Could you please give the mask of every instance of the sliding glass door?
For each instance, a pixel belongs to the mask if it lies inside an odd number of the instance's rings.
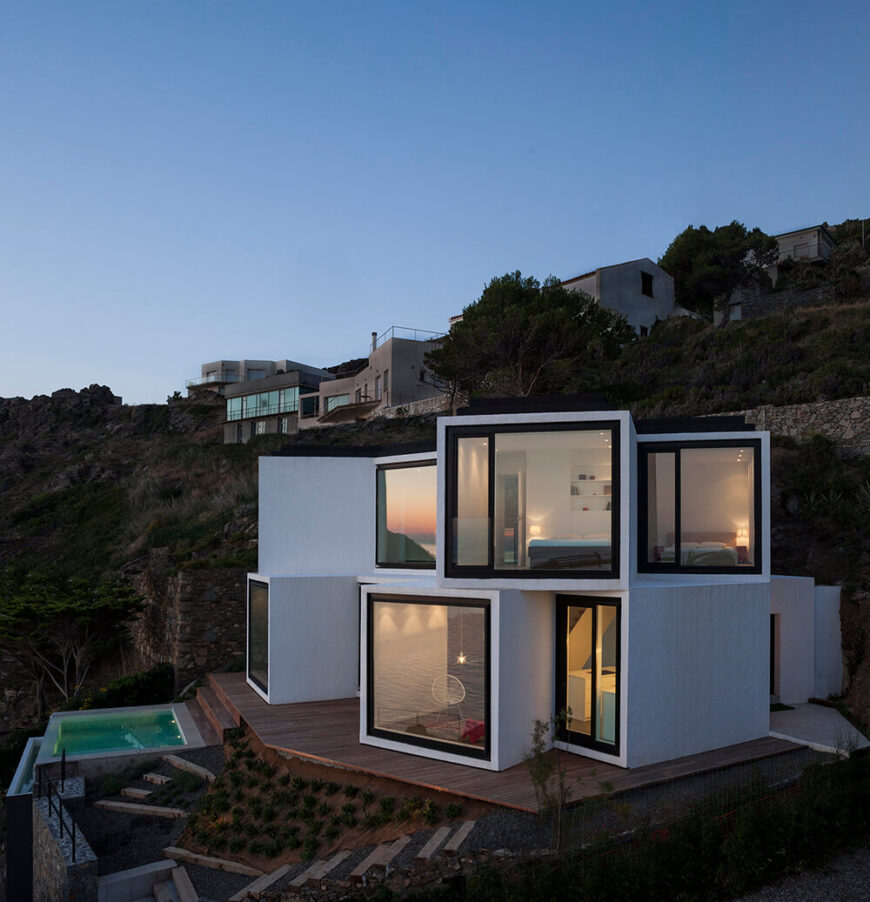
[[[556,709],[567,714],[562,737],[565,741],[614,753],[618,753],[619,669],[620,639],[620,610],[618,600],[572,596],[557,596],[557,646]]]
[[[264,692],[268,692],[269,591],[268,583],[251,580],[249,584],[248,615],[248,678]]]

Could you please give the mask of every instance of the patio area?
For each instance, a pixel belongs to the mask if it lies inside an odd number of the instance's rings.
[[[398,780],[427,789],[448,791],[463,796],[523,811],[537,811],[534,789],[525,763],[497,772],[430,759],[359,744],[359,698],[268,706],[247,684],[243,673],[209,674],[210,686],[238,724],[243,720],[266,745],[284,753],[340,767]],[[633,769],[625,769],[576,755],[567,755],[569,780],[574,783],[573,802],[603,794],[602,784],[607,782],[609,792],[618,793],[671,781],[797,750],[800,746],[784,739],[769,737],[675,760]]]

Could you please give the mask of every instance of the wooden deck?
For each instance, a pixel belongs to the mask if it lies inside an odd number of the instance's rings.
[[[359,698],[268,706],[247,684],[243,674],[210,674],[210,679],[224,702],[233,708],[266,745],[287,753],[332,765],[394,779],[430,789],[443,790],[467,797],[526,811],[537,811],[534,791],[525,763],[497,772],[435,760],[361,744],[359,740]],[[575,755],[569,756],[569,779],[574,782],[572,802],[602,794],[601,784],[606,781],[616,793],[665,782],[795,750],[800,747],[784,740],[765,738],[641,768],[626,769]]]

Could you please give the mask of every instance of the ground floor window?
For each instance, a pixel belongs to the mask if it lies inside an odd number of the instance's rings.
[[[268,584],[252,580],[249,584],[248,605],[248,678],[264,692],[268,692],[268,618],[269,612],[268,595],[269,591]]]
[[[481,758],[490,757],[490,634],[488,602],[471,599],[441,599],[370,596],[368,610],[368,725],[370,734]]]
[[[617,753],[619,745],[619,700],[620,608],[618,600],[591,597],[557,596],[557,600],[556,709],[567,713],[563,738],[569,742]]]

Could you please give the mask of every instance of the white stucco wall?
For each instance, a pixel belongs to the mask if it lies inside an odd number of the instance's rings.
[[[269,662],[268,701],[272,704],[346,698],[357,695],[359,610],[357,581],[351,577],[272,577],[253,574],[249,577],[269,583]]]
[[[650,260],[643,259],[603,268],[599,272],[599,301],[601,305],[621,313],[626,317],[630,325],[637,330],[641,327],[651,328],[657,320],[664,320],[674,314],[674,285],[673,278]],[[642,294],[641,272],[646,272],[653,276],[653,297]]]
[[[319,457],[275,457],[260,457],[259,484],[259,572],[280,575],[355,575],[372,572],[375,552],[375,503],[376,499],[374,462],[369,458]]]
[[[815,622],[815,596],[813,579],[806,577],[773,576],[770,583],[771,591],[770,613],[779,615],[778,660],[778,693],[780,701],[785,704],[804,703],[814,694]]]
[[[500,606],[499,659],[503,663],[499,676],[499,694],[492,697],[499,710],[498,761],[502,769],[521,762],[531,747],[531,735],[535,719],[548,720],[554,709],[555,602],[553,593],[507,590],[499,593]]]
[[[735,585],[649,586],[632,588],[627,612],[623,612],[623,630],[628,630],[628,680],[625,747],[626,766],[634,767],[677,758],[766,736],[769,729],[768,657],[770,600],[767,583]]]
[[[843,662],[840,615],[840,586],[816,586],[814,590],[815,636],[814,697],[822,699],[841,694],[843,689]]]

